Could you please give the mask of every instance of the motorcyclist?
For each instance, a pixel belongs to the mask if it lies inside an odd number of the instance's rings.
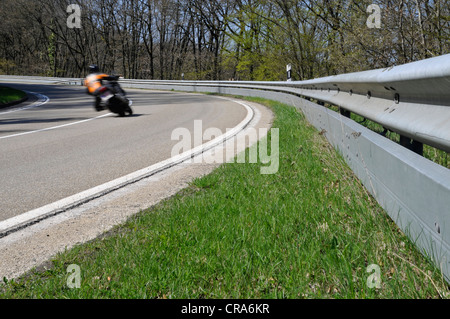
[[[117,76],[111,76],[107,74],[100,72],[97,65],[89,65],[89,74],[84,81],[84,84],[87,88],[87,94],[95,96],[95,107],[96,111],[101,111],[105,109],[105,105],[101,98],[101,94],[106,88],[103,83],[103,80],[117,81],[119,77]]]

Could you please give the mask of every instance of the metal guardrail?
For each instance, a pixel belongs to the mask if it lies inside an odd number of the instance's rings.
[[[419,155],[417,144],[423,143],[450,152],[450,54],[439,57],[385,69],[346,74],[299,82],[249,82],[215,81],[164,81],[123,79],[121,83],[123,87],[198,92],[207,92],[260,97],[279,101],[294,106],[304,113],[308,121],[324,134],[331,144],[335,147],[368,190],[394,221],[422,252],[430,257],[441,270],[446,279],[450,284],[450,170],[430,161]],[[398,133],[405,139],[415,140],[415,143],[403,143],[408,149],[353,121],[347,116],[345,111],[353,112],[382,125],[386,128]],[[339,113],[322,106],[323,102],[339,106],[345,112]],[[59,79],[55,83],[76,84],[82,79]],[[318,100],[318,104],[310,100]]]
[[[263,82],[199,81],[157,81],[135,80],[122,80],[122,83],[130,84],[134,87],[150,85],[165,88],[172,86],[181,87],[186,86],[236,88],[246,88],[290,93],[335,105],[382,125],[386,128],[414,141],[432,146],[450,153],[450,54],[446,55],[390,68],[332,76],[311,80],[295,82]]]
[[[77,85],[83,85],[83,79],[79,78],[61,78],[55,77],[33,76],[26,76],[4,75],[0,75],[0,83],[10,81],[14,82],[18,82],[42,84],[54,84]]]

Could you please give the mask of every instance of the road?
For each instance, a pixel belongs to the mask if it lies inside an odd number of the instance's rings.
[[[247,114],[245,108],[239,104],[207,95],[138,90],[127,90],[129,96],[133,101],[134,116],[121,118],[106,111],[96,112],[93,107],[93,98],[85,94],[85,89],[80,86],[69,86],[17,83],[1,83],[15,88],[43,94],[51,100],[41,106],[12,112],[8,109],[0,109],[0,221],[13,217],[107,182],[164,160],[171,157],[172,148],[178,141],[171,141],[172,131],[177,128],[186,128],[193,132],[194,120],[202,120],[203,131],[210,127],[219,128],[222,132],[239,124]]]

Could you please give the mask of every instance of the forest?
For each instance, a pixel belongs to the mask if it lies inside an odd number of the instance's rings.
[[[393,66],[449,53],[450,41],[450,0],[366,0],[343,1],[318,0],[61,0],[0,0],[0,74],[64,77],[85,77],[89,64],[96,64],[105,72],[114,72],[130,79],[286,81],[286,64],[292,64],[292,80],[302,80],[331,75]],[[380,25],[376,27],[368,25],[374,13],[369,10],[371,5],[378,5]],[[68,10],[74,5],[79,8],[77,27],[70,23],[75,11]]]

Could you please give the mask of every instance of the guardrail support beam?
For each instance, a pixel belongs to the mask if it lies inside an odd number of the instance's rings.
[[[345,109],[341,108],[339,108],[339,110],[340,114],[348,118],[350,118],[351,114],[351,112]]]
[[[423,156],[423,143],[418,142],[414,140],[404,136],[400,136],[400,145],[407,148],[412,151],[422,156]]]

